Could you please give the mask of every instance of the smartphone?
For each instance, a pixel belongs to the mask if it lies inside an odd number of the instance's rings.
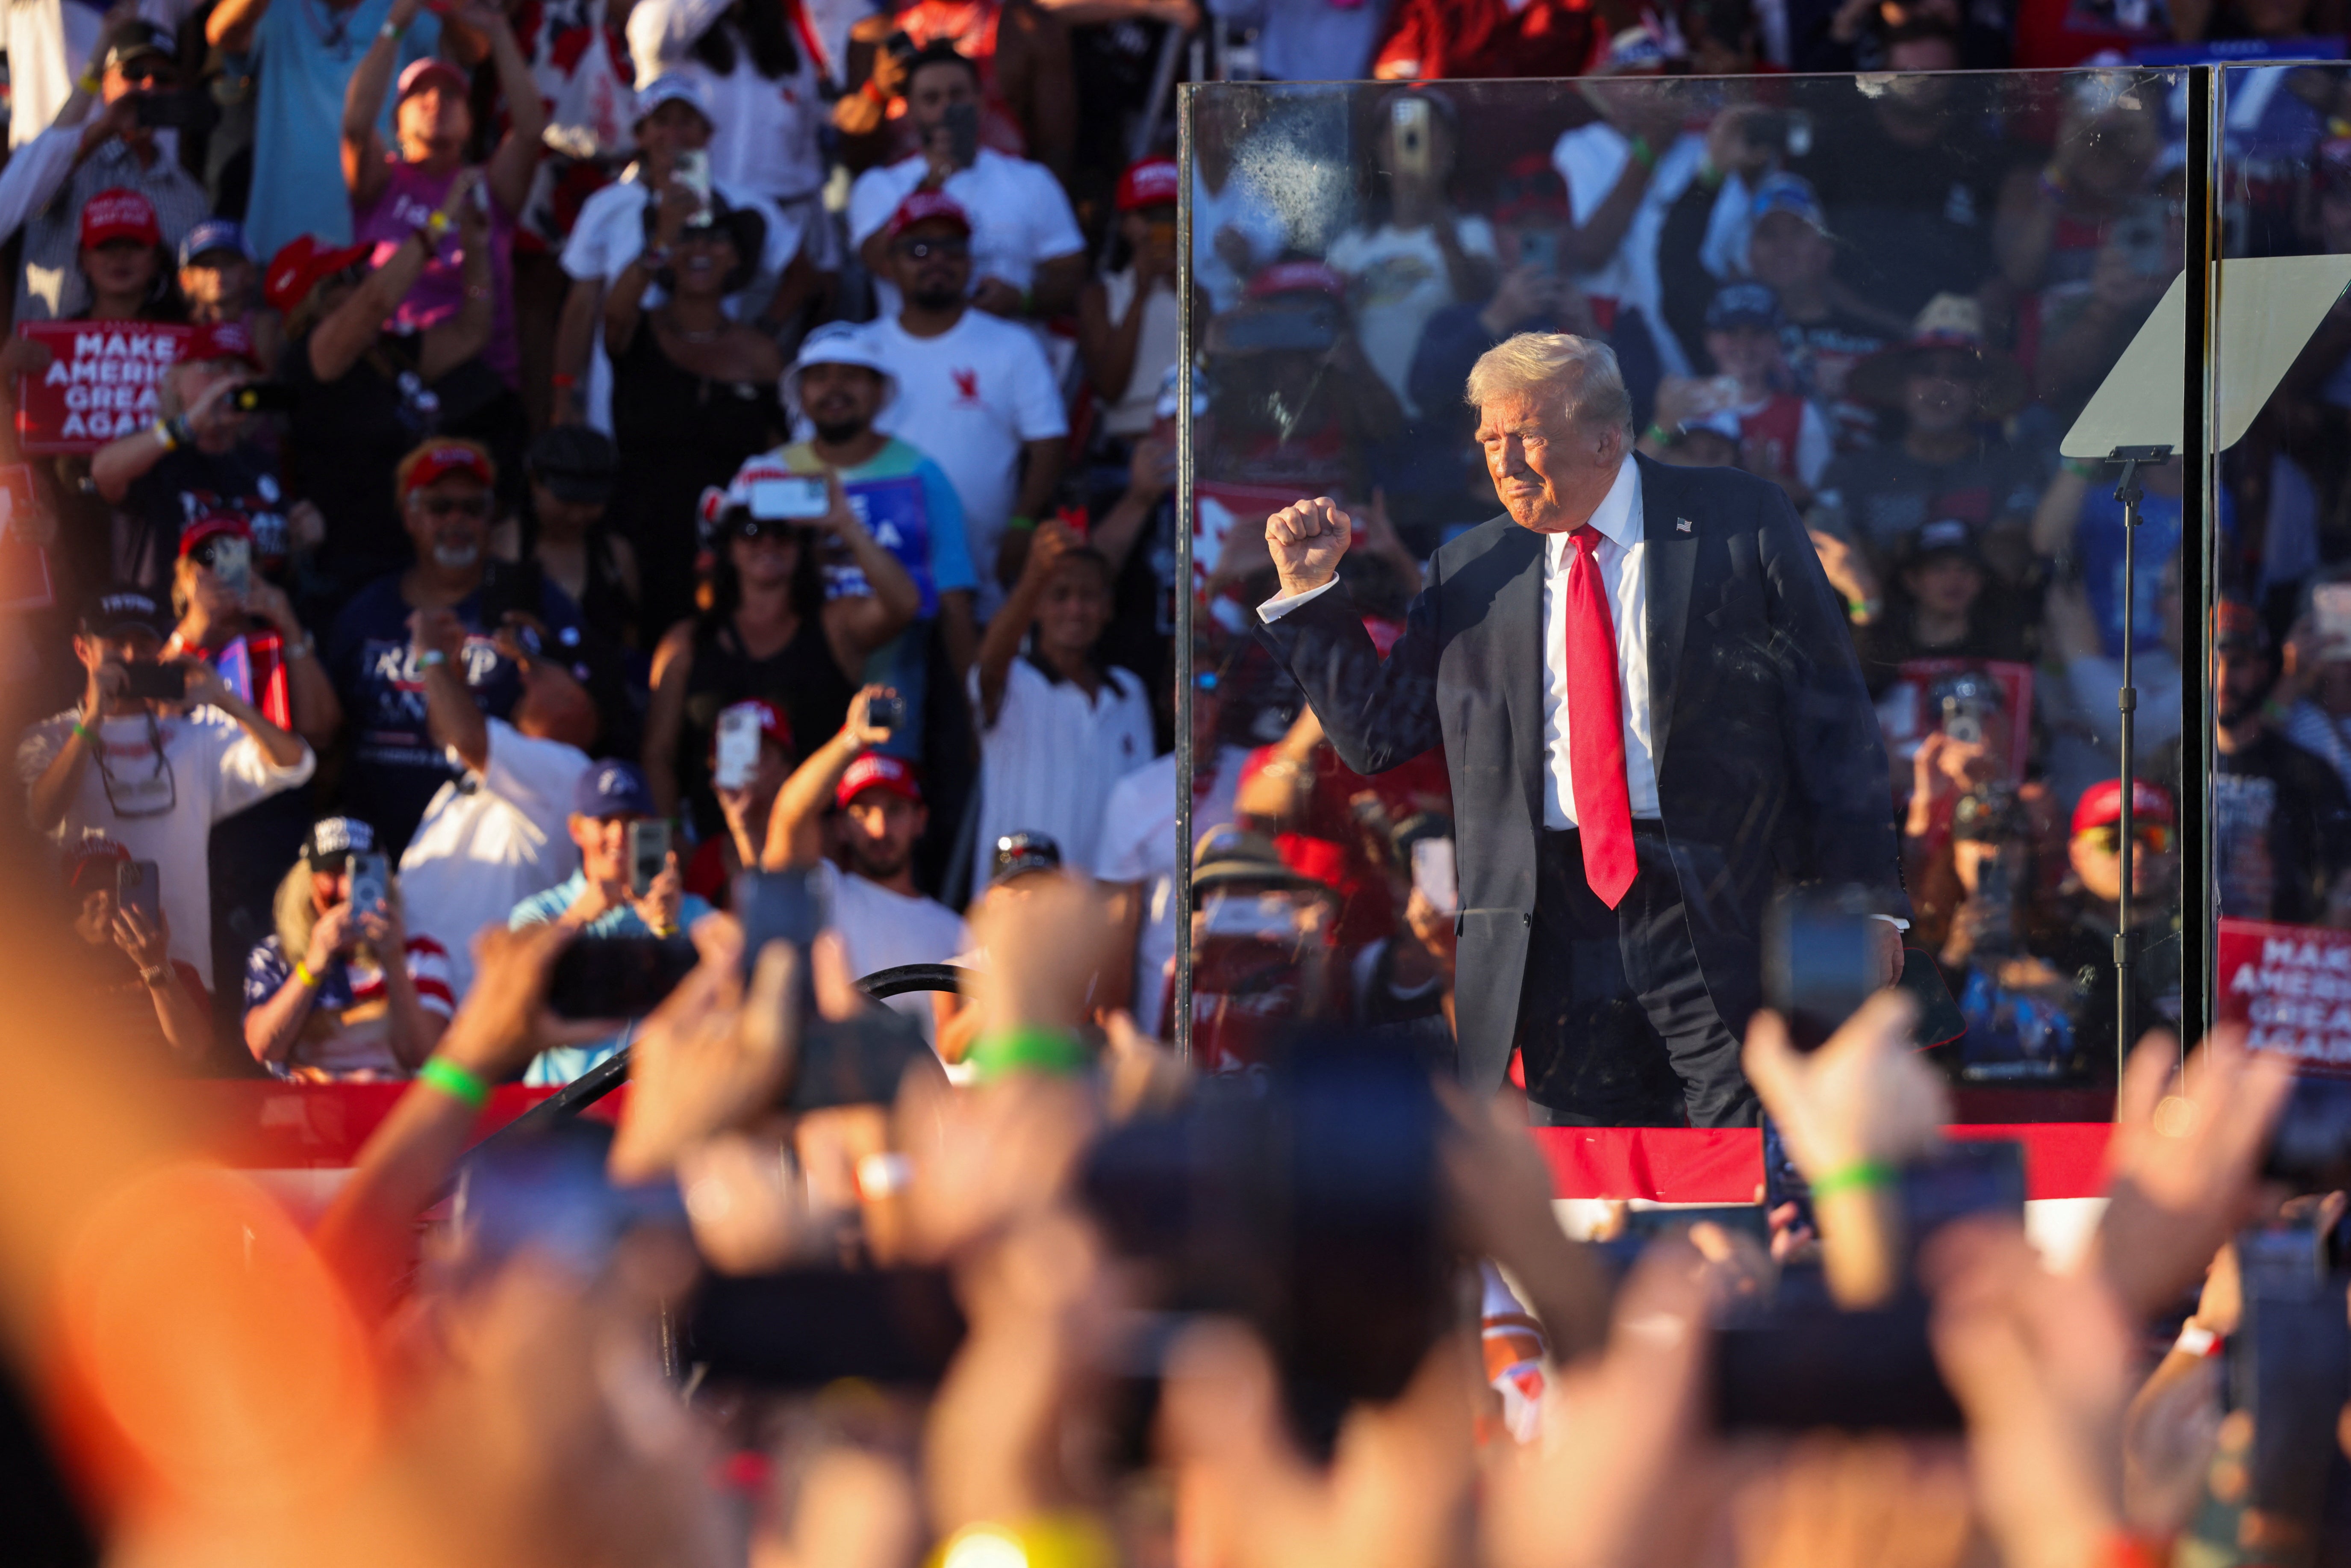
[[[241,599],[246,591],[250,580],[251,547],[248,539],[229,536],[216,536],[212,544],[211,572],[222,587]]]
[[[630,822],[627,831],[627,850],[632,895],[642,897],[649,892],[653,883],[666,869],[671,841],[671,824],[664,820],[647,818]]]
[[[809,1018],[801,1031],[791,1085],[782,1107],[797,1113],[849,1106],[893,1104],[909,1069],[940,1073],[939,1083],[944,1088],[945,1077],[919,1027],[902,1014],[876,1005],[850,1020]]]
[[[738,789],[748,787],[758,763],[760,741],[760,716],[758,709],[748,705],[738,705],[720,711],[716,727],[716,761],[712,777],[714,789]]]
[[[1714,1338],[1715,1423],[1719,1431],[1792,1431],[1825,1427],[1854,1431],[1955,1433],[1963,1429],[1963,1416],[1941,1375],[1928,1336],[1928,1306],[1922,1301],[1910,1301],[1883,1311],[1848,1312],[1809,1307],[1768,1311],[1755,1319],[1719,1328]]]
[[[295,411],[298,400],[294,389],[286,383],[272,382],[255,382],[239,386],[230,396],[231,406],[237,413],[290,413]]]
[[[950,137],[950,155],[957,168],[971,168],[976,162],[979,141],[979,108],[975,102],[962,102],[948,105],[944,110],[942,123]]]
[[[706,1276],[685,1314],[684,1354],[717,1384],[746,1384],[778,1389],[820,1389],[847,1378],[884,1385],[935,1387],[943,1378],[967,1331],[950,1277],[943,1269],[899,1268],[849,1270],[802,1268],[763,1276]]]
[[[575,940],[559,955],[549,976],[548,1005],[559,1017],[575,1019],[632,1019],[648,1015],[681,983],[698,963],[698,954],[687,937],[624,936]]]
[[[141,128],[188,129],[199,123],[200,105],[196,94],[184,92],[149,92],[134,95],[134,119]]]
[[[126,677],[124,695],[142,699],[182,700],[185,695],[186,671],[180,664],[132,659],[124,664]]]
[[[1520,232],[1519,238],[1520,265],[1547,272],[1557,272],[1559,268],[1558,234],[1554,230],[1538,229]]]
[[[830,490],[826,479],[820,476],[790,476],[753,481],[750,489],[750,510],[756,520],[810,521],[826,516],[831,507]]]
[[[704,208],[709,207],[713,192],[708,152],[700,149],[689,149],[676,154],[674,171],[676,183],[692,192]]]
[[[822,890],[815,876],[808,871],[745,871],[736,878],[732,902],[743,932],[746,973],[756,965],[757,956],[769,941],[783,940],[803,950],[830,923]]]
[[[867,721],[872,727],[893,731],[902,728],[905,722],[904,700],[893,692],[872,698],[867,706]]]
[[[1878,971],[1876,924],[1873,916],[1857,907],[1861,896],[1807,890],[1781,894],[1767,912],[1762,944],[1764,1001],[1786,1020],[1792,1044],[1807,1052],[1822,1046],[1874,993]]]
[[[1391,107],[1392,134],[1395,173],[1423,179],[1429,173],[1432,160],[1430,143],[1430,105],[1425,98],[1405,95],[1395,99]]]
[[[117,869],[116,889],[117,907],[120,910],[136,910],[143,918],[150,929],[159,929],[162,924],[160,905],[160,871],[158,862],[150,859],[120,862]]]
[[[350,905],[355,913],[381,913],[388,904],[389,865],[387,857],[379,852],[352,855],[350,874]]]
[[[2351,652],[2351,582],[2317,584],[2313,591],[2313,607],[2316,632],[2324,643],[2336,645]]]
[[[1411,846],[1413,885],[1440,915],[1458,915],[1459,907],[1455,841],[1450,838],[1433,837],[1417,840]]]

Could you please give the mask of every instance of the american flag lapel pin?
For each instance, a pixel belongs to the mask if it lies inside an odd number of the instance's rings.
[[[1677,518],[1677,530],[1685,534],[1693,532],[1693,525],[1691,521],[1686,518]]]

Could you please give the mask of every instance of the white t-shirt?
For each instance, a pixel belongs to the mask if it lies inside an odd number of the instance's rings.
[[[1244,169],[1233,167],[1222,189],[1210,193],[1196,162],[1192,177],[1194,280],[1209,295],[1215,312],[1228,311],[1240,303],[1248,277],[1234,271],[1215,246],[1217,234],[1228,227],[1246,242],[1250,272],[1268,265],[1280,255],[1288,227],[1279,209]]]
[[[1179,848],[1176,832],[1177,757],[1171,752],[1120,778],[1110,793],[1093,872],[1099,882],[1143,883],[1144,905],[1136,946],[1133,1014],[1146,1034],[1158,1031],[1176,944],[1175,883]],[[1248,748],[1226,746],[1218,754],[1214,779],[1195,798],[1192,827],[1195,838],[1233,823],[1235,797]]]
[[[597,281],[607,288],[644,248],[643,213],[650,194],[632,164],[622,179],[596,190],[582,204],[559,260],[568,278]],[[731,206],[747,206],[758,211],[767,225],[758,273],[746,287],[724,300],[724,308],[738,319],[763,308],[805,239],[805,223],[762,197],[714,179],[713,190]],[[590,423],[608,435],[611,434],[610,404],[613,374],[602,340],[602,311],[599,309],[592,323],[588,404]],[[643,303],[648,310],[666,298],[659,285],[648,285]]]
[[[212,826],[265,798],[306,782],[315,769],[316,758],[306,744],[295,765],[277,768],[254,739],[222,711],[206,706],[182,716],[137,716],[109,717],[99,725],[102,756],[87,760],[60,823],[50,836],[60,846],[72,845],[92,829],[124,845],[132,859],[156,862],[161,909],[170,927],[169,956],[209,977],[213,970],[208,855]],[[30,727],[21,738],[16,758],[19,778],[27,787],[41,776],[65,747],[78,716],[70,710]]]
[[[1124,389],[1095,388],[1105,404],[1102,428],[1113,435],[1138,436],[1148,434],[1154,424],[1160,387],[1166,372],[1181,357],[1179,300],[1172,284],[1155,287],[1143,305],[1144,313],[1129,381]],[[1103,277],[1107,317],[1113,328],[1126,317],[1135,290],[1135,276],[1133,267]]]
[[[1375,230],[1353,229],[1332,244],[1326,262],[1347,279],[1358,337],[1370,361],[1409,414],[1419,413],[1405,392],[1410,369],[1423,329],[1431,316],[1458,300],[1433,227],[1402,230],[1385,223]],[[1490,258],[1496,255],[1492,229],[1484,218],[1468,216],[1456,219],[1457,242],[1465,254]]]
[[[679,74],[700,83],[709,103],[714,131],[708,149],[714,183],[757,193],[781,204],[814,196],[825,182],[825,165],[819,143],[820,128],[831,116],[819,93],[817,70],[803,47],[798,70],[774,81],[759,76],[738,36],[736,70],[722,78],[689,52],[695,42],[726,13],[733,0],[637,0],[624,26],[641,88],[664,74]]]
[[[973,166],[952,174],[942,188],[969,214],[972,229],[972,281],[993,277],[1025,291],[1040,263],[1083,250],[1084,241],[1062,186],[1043,165],[982,148]],[[864,172],[851,189],[848,214],[851,244],[857,247],[883,225],[921,182],[928,164],[919,155]],[[903,307],[895,285],[877,277],[875,283],[881,317],[893,319]]]
[[[1153,712],[1141,679],[1123,668],[1109,667],[1101,692],[1091,700],[1077,683],[1050,677],[1025,653],[1012,660],[998,719],[983,730],[981,792],[973,886],[987,885],[995,843],[1003,835],[1021,831],[1045,832],[1058,843],[1064,865],[1081,870],[1096,865],[1108,800],[1117,781],[1154,756]],[[979,672],[976,665],[969,675],[970,700],[979,708]]]
[[[836,930],[841,934],[853,978],[862,978],[881,970],[911,964],[948,963],[973,945],[966,922],[946,906],[926,897],[904,895],[825,861],[820,870]],[[926,1041],[935,1039],[930,992],[911,992],[884,1004],[919,1024]]]
[[[980,580],[978,612],[982,620],[991,617],[1004,596],[996,578],[998,546],[1019,494],[1020,451],[1026,441],[1065,436],[1068,427],[1061,389],[1033,336],[1020,328],[970,308],[952,329],[931,339],[908,334],[893,315],[875,321],[868,329],[869,339],[897,377],[899,392],[875,421],[876,429],[909,439],[946,472],[964,506],[970,558]]]
[[[523,900],[564,882],[579,869],[580,858],[567,822],[575,785],[591,764],[585,752],[559,741],[528,737],[501,719],[487,720],[488,751],[486,769],[444,784],[429,805],[399,864],[404,904],[417,926],[446,936],[451,988],[462,1001],[473,978],[471,938],[485,926],[506,927],[512,909]],[[452,766],[463,766],[453,748],[449,754]]]
[[[1616,249],[1595,269],[1576,275],[1575,280],[1587,295],[1615,308],[1640,308],[1654,338],[1664,374],[1689,374],[1687,356],[1663,318],[1656,248],[1667,214],[1697,173],[1706,156],[1704,138],[1686,131],[1660,153],[1639,205]],[[1566,183],[1572,219],[1580,227],[1587,224],[1615,186],[1631,157],[1630,141],[1607,120],[1595,120],[1562,134],[1553,148],[1552,162]]]

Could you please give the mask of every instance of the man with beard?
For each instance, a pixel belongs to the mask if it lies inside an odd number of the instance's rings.
[[[2276,671],[2266,627],[2252,604],[2224,599],[2212,612],[2212,669],[2215,736],[2213,866],[2222,916],[2293,924],[2317,924],[2325,911],[2327,893],[2351,859],[2351,799],[2324,759],[2288,740],[2270,721],[2264,707]]]
[[[786,397],[814,427],[814,439],[789,444],[772,455],[792,472],[817,475],[834,470],[870,533],[903,564],[922,596],[916,620],[878,655],[890,683],[905,701],[909,724],[893,735],[892,751],[914,759],[923,757],[921,727],[934,627],[960,688],[977,648],[973,603],[977,584],[967,538],[964,505],[946,472],[913,443],[874,429],[874,419],[897,398],[898,382],[866,329],[836,321],[810,332],[782,383]]]
[[[850,969],[855,977],[906,964],[947,962],[974,946],[964,921],[944,905],[921,894],[914,878],[914,851],[930,819],[916,770],[902,758],[872,748],[890,735],[867,722],[868,703],[881,692],[870,686],[853,702],[844,727],[796,769],[777,796],[763,857],[766,869],[810,868],[825,883],[833,927],[841,935]],[[916,992],[887,1004],[921,1025],[926,1039],[933,1035],[932,1011],[927,994]]]
[[[897,394],[874,418],[880,431],[919,433],[924,449],[948,476],[963,506],[969,557],[979,572],[977,615],[984,622],[1003,600],[1002,587],[1018,579],[1031,534],[1061,476],[1068,425],[1059,386],[1042,350],[1029,331],[971,307],[972,224],[963,206],[943,193],[920,189],[905,199],[886,225],[888,272],[904,301],[903,309],[867,329],[879,363],[896,378]]]
[[[381,848],[396,861],[440,787],[465,775],[429,730],[423,675],[448,656],[440,647],[413,647],[410,619],[414,612],[452,611],[464,629],[462,677],[484,716],[508,720],[524,687],[517,668],[492,638],[511,624],[525,652],[576,650],[582,632],[578,607],[551,580],[490,559],[485,543],[494,520],[496,468],[486,448],[473,441],[444,437],[413,450],[396,469],[395,494],[416,557],[410,568],[379,578],[360,591],[338,616],[322,652],[353,730],[353,754],[342,785],[344,811],[373,824]]]

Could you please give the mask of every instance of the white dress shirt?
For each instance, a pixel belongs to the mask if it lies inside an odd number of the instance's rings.
[[[1588,521],[1603,537],[1595,554],[1616,643],[1627,789],[1633,818],[1659,818],[1646,622],[1646,551],[1638,466],[1628,453],[1611,488]],[[1544,772],[1543,825],[1551,830],[1577,827],[1569,738],[1565,614],[1568,570],[1575,547],[1565,531],[1546,536],[1542,615]],[[1311,591],[1270,599],[1258,608],[1267,623],[1330,589],[1328,582]]]

